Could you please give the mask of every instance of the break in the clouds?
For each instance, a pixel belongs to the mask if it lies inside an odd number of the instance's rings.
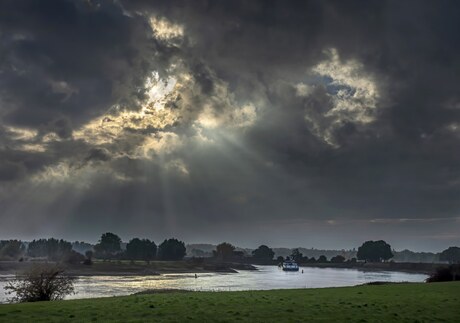
[[[259,243],[339,248],[356,246],[366,239],[385,239],[398,248],[437,250],[460,242],[460,21],[457,16],[460,5],[454,1],[182,1],[5,0],[0,3],[0,236],[30,238],[52,235],[70,239],[96,240],[100,233],[111,230],[126,238],[144,235],[159,240],[172,234],[190,242],[227,240],[240,245],[254,246]]]

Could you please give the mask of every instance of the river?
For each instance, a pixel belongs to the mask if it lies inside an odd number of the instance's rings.
[[[297,272],[284,272],[275,266],[258,266],[259,271],[241,271],[237,273],[200,273],[196,279],[194,274],[164,274],[160,276],[94,276],[78,277],[75,283],[75,294],[65,298],[68,299],[88,298],[127,295],[149,289],[182,289],[198,291],[226,291],[249,290],[287,289],[296,288],[316,288],[350,286],[376,281],[397,282],[423,282],[428,275],[410,273],[383,271],[362,271],[354,269],[322,268],[306,267]],[[8,298],[3,288],[13,276],[0,276],[0,303],[5,303]]]

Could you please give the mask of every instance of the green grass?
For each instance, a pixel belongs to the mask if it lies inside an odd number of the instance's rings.
[[[319,289],[232,292],[199,292],[187,293],[181,292],[108,298],[0,305],[0,322],[7,322],[222,322],[302,322],[309,321],[336,322],[340,321],[355,322],[460,322],[460,282],[453,283],[413,284],[399,284]]]

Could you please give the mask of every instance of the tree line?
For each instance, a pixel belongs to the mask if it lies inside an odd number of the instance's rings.
[[[376,262],[387,261],[393,257],[391,246],[383,240],[377,241],[366,241],[363,245],[358,248],[357,257],[348,259],[341,255],[332,256],[329,261],[325,255],[318,256],[318,259],[305,257],[300,251],[299,248],[293,249],[291,254],[285,258],[281,256],[277,257],[276,262],[282,262],[286,260],[293,260],[299,263],[342,263],[346,261],[353,262],[360,260],[368,262]],[[223,260],[234,260],[243,257],[242,252],[240,251],[235,251],[236,247],[229,243],[225,242],[217,245],[215,252],[213,250],[213,257]],[[257,261],[272,261],[276,253],[272,249],[265,245],[262,245],[253,251],[251,259]]]
[[[122,249],[122,241],[119,236],[110,232],[102,234],[97,244],[93,245],[82,242],[71,243],[62,239],[58,240],[53,238],[33,240],[27,244],[17,240],[0,240],[0,259],[17,259],[22,260],[24,256],[36,258],[45,258],[52,261],[61,261],[71,263],[80,263],[91,264],[94,258],[105,260],[116,259],[139,260],[147,261],[158,260],[182,260],[186,255],[186,248],[184,242],[174,238],[166,239],[157,246],[155,242],[148,239],[134,238],[127,243],[126,247]],[[358,249],[355,257],[347,258],[342,255],[337,255],[328,259],[324,254],[317,258],[304,256],[298,248],[292,250],[291,254],[285,258],[280,256],[274,259],[275,253],[273,249],[265,245],[261,245],[249,254],[237,249],[233,244],[226,242],[220,243],[212,252],[212,258],[221,261],[240,261],[244,260],[259,263],[281,262],[287,259],[291,259],[299,263],[337,263],[362,261],[369,262],[379,262],[391,260],[394,255],[390,245],[382,240],[377,241],[366,241]],[[452,264],[460,262],[460,247],[450,247],[440,253],[439,259]]]
[[[174,238],[165,239],[158,247],[153,240],[134,238],[129,241],[126,246],[126,250],[122,252],[121,245],[121,238],[115,234],[108,232],[102,235],[100,240],[94,247],[94,256],[101,259],[111,259],[116,258],[120,259],[139,260],[150,261],[155,259],[162,260],[182,260],[186,254],[186,250],[185,243]]]
[[[114,259],[143,260],[143,261],[160,260],[180,260],[184,258],[186,254],[185,243],[174,238],[166,239],[158,246],[152,241],[148,239],[132,238],[126,245],[125,250],[122,250],[122,241],[119,236],[111,232],[103,233],[96,245],[92,246],[89,244],[77,242],[75,244],[80,247],[84,246],[84,248],[80,248],[79,252],[73,250],[73,244],[62,239],[59,240],[54,238],[34,240],[26,244],[18,240],[4,240],[0,241],[0,259],[9,260],[14,260],[18,259],[22,261],[24,257],[41,258],[52,261],[59,261],[69,263],[80,263],[91,264],[94,258],[105,260]]]

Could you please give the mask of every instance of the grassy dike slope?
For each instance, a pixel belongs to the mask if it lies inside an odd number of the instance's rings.
[[[190,293],[180,292],[107,298],[19,304],[0,305],[0,322],[6,322],[209,322],[231,322],[235,321],[258,322],[299,322],[312,321],[335,322],[341,321],[364,322],[460,322],[460,282],[453,283],[413,284],[399,284],[337,288],[232,292],[196,292]]]

